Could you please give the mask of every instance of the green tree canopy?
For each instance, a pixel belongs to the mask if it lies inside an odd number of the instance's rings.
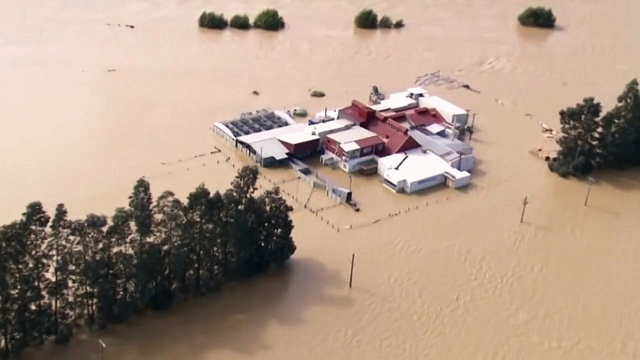
[[[83,220],[70,220],[65,206],[59,203],[52,220],[39,202],[29,203],[20,220],[0,227],[0,359],[19,353],[28,346],[37,346],[50,337],[58,344],[69,343],[75,326],[83,322],[87,326],[101,328],[125,321],[138,310],[150,309],[159,310],[167,309],[177,297],[188,295],[195,296],[220,289],[223,283],[254,275],[285,263],[296,250],[291,234],[293,227],[289,214],[292,209],[281,196],[277,188],[256,196],[259,172],[257,167],[243,167],[224,194],[211,192],[202,184],[189,194],[185,205],[170,191],[164,191],[154,204],[149,183],[141,177],[135,185],[127,208],[117,208],[111,218],[91,213]]]
[[[557,140],[560,147],[557,158],[549,163],[549,168],[560,175],[586,175],[599,168],[614,168],[621,169],[640,165],[640,94],[638,88],[638,81],[634,79],[626,85],[615,106],[601,117],[602,106],[592,98],[586,98],[580,103],[560,111],[561,135]]]

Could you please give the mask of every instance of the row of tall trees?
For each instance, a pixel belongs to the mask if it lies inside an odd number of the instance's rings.
[[[198,186],[183,203],[170,191],[165,191],[154,202],[148,182],[143,178],[137,181],[126,208],[117,208],[110,219],[103,215],[90,214],[81,220],[70,220],[63,204],[58,205],[52,218],[38,201],[28,205],[20,220],[0,227],[0,359],[19,353],[28,346],[38,346],[51,337],[58,345],[68,342],[77,326],[84,325],[101,328],[125,321],[135,313],[146,309],[165,310],[178,298],[198,295],[219,289],[224,282],[242,279],[283,264],[297,250],[291,236],[293,226],[289,213],[293,210],[282,197],[278,187],[256,196],[256,185],[259,173],[257,167],[243,167],[226,192],[213,194],[203,185]]]
[[[621,169],[640,166],[640,93],[638,87],[638,81],[635,79],[627,84],[623,92],[618,96],[617,103],[611,110],[602,115],[602,105],[592,97],[586,98],[580,103],[575,106],[560,111],[561,135],[557,141],[560,147],[558,157],[549,163],[549,169],[562,176],[573,175],[586,175],[599,168],[608,168]]]

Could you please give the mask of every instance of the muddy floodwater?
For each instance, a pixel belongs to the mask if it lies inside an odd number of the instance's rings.
[[[266,170],[260,183],[263,188],[279,182],[294,206],[296,255],[286,268],[199,299],[187,301],[162,314],[146,314],[101,333],[79,333],[68,347],[47,346],[25,353],[25,360],[99,360],[98,337],[107,344],[105,359],[131,360],[296,359],[563,359],[567,360],[640,359],[640,172],[597,174],[587,208],[583,205],[588,186],[582,181],[561,179],[547,171],[545,163],[528,153],[544,139],[538,121],[558,129],[558,110],[593,95],[608,109],[628,81],[640,75],[640,1],[547,0],[559,20],[557,31],[518,28],[516,15],[531,3],[520,0],[354,0],[195,1],[191,0],[7,0],[0,2],[0,220],[5,223],[17,218],[29,201],[41,200],[51,213],[58,202],[65,202],[74,218],[93,212],[109,214],[124,204],[137,177],[147,176],[156,195],[169,188],[183,198],[202,181],[211,189],[226,189],[238,166],[248,162],[210,131],[211,124],[250,109],[305,107],[312,112],[348,104],[354,97],[366,101],[371,84],[387,92],[410,88],[418,76],[435,70],[469,84],[480,93],[431,85],[428,90],[478,114],[472,142],[478,161],[470,187],[459,191],[444,187],[409,196],[390,193],[375,176],[353,178],[354,198],[362,204],[360,213],[341,207],[294,179],[292,170]],[[283,32],[202,31],[195,25],[202,10],[254,15],[266,6],[278,8],[288,24]],[[402,30],[355,31],[352,17],[365,6],[407,23]],[[353,289],[348,288],[351,254],[356,253]],[[348,178],[337,170],[325,172],[347,187]],[[310,98],[309,89],[325,90],[326,98]],[[524,223],[519,224],[524,196],[529,200]],[[192,158],[212,151],[217,145],[224,153]],[[301,207],[306,201],[316,214]]]

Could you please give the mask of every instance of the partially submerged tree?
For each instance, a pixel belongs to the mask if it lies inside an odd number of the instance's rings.
[[[282,16],[280,16],[277,10],[273,9],[265,9],[257,15],[254,21],[253,26],[256,28],[271,31],[277,31],[285,28],[285,23]]]
[[[518,16],[519,23],[523,26],[530,27],[551,28],[555,27],[556,19],[551,8],[537,7],[529,7]]]
[[[381,18],[380,19],[377,26],[380,28],[389,29],[393,27],[393,21],[386,15]]]
[[[204,11],[201,15],[198,20],[199,26],[203,28],[214,29],[220,30],[228,28],[228,21],[221,12],[220,14],[213,12],[208,12]]]
[[[232,28],[234,28],[242,30],[247,30],[251,28],[251,23],[249,18],[246,14],[242,15],[236,14],[231,19],[229,25]]]
[[[50,225],[51,231],[47,245],[47,252],[52,255],[53,277],[49,283],[46,292],[52,304],[52,311],[51,322],[48,328],[48,334],[55,336],[55,344],[63,344],[69,342],[73,332],[73,286],[75,282],[75,270],[73,266],[73,251],[75,244],[73,244],[71,234],[71,223],[67,217],[68,212],[63,203],[56,206],[55,214]]]
[[[216,192],[212,195],[204,185],[198,186],[188,197],[185,205],[170,191],[163,192],[154,205],[149,183],[142,178],[136,183],[127,208],[117,208],[109,221],[104,215],[88,214],[84,220],[70,220],[63,204],[57,205],[52,222],[39,201],[29,204],[20,221],[0,227],[0,359],[19,353],[27,346],[37,346],[52,336],[57,344],[69,342],[74,328],[81,321],[90,326],[104,327],[127,320],[136,310],[168,308],[178,294],[198,295],[219,289],[224,282],[248,277],[283,264],[297,250],[290,235],[293,227],[289,214],[292,210],[276,188],[256,197],[258,167],[242,167],[224,195]]]
[[[40,202],[32,202],[27,206],[22,218],[25,235],[25,263],[27,271],[24,275],[22,285],[25,286],[26,296],[28,333],[23,334],[29,338],[27,343],[38,345],[45,343],[46,327],[49,322],[50,306],[48,299],[45,295],[49,280],[47,276],[51,262],[51,256],[46,247],[47,239],[47,234],[46,230],[50,220],[50,216],[46,212]]]
[[[153,202],[153,198],[150,191],[150,184],[146,179],[140,178],[135,185],[132,193],[129,197],[129,208],[135,227],[135,233],[133,243],[133,251],[136,267],[136,273],[134,291],[134,300],[138,308],[144,308],[150,299],[151,295],[150,287],[153,276],[152,271],[153,264],[150,263],[149,250],[149,244],[153,229],[153,214],[152,210]]]
[[[355,26],[361,29],[373,29],[377,28],[378,24],[378,15],[371,9],[362,9],[356,16],[354,20]]]
[[[618,98],[618,104],[611,110],[601,117],[602,106],[592,98],[586,98],[574,107],[570,107],[560,112],[561,134],[557,141],[560,149],[556,158],[549,163],[549,168],[561,176],[574,175],[587,175],[595,169],[603,167],[616,168],[626,168],[640,165],[640,93],[638,89],[638,83],[635,78],[625,88],[623,92]]]

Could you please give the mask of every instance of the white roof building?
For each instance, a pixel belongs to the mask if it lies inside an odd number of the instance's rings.
[[[303,131],[307,125],[303,124],[296,123],[296,124],[255,133],[238,137],[237,139],[238,141],[246,144],[251,145],[258,142],[269,139],[277,139],[277,137],[295,133]]]
[[[370,108],[376,111],[382,112],[391,110],[397,112],[413,108],[418,107],[418,101],[408,97],[401,97],[399,96],[380,101],[380,104],[370,106]]]
[[[284,134],[277,137],[278,140],[283,141],[290,144],[298,144],[307,142],[315,140],[319,138],[317,135],[313,135],[308,133],[304,131],[299,132],[291,133]]]
[[[373,132],[358,126],[354,126],[347,130],[331,134],[326,137],[340,144],[344,144],[361,140],[376,136],[378,135]]]
[[[424,107],[431,108],[436,110],[444,117],[446,121],[452,124],[459,124],[465,127],[468,121],[468,111],[461,108],[437,96],[426,96],[418,99],[420,107]]]
[[[345,130],[350,128],[354,126],[353,122],[343,119],[338,119],[323,123],[315,124],[307,126],[304,131],[309,134],[314,134],[323,137],[329,134]]]
[[[456,188],[463,186],[468,185],[470,181],[470,174],[465,171],[460,171],[450,166],[449,163],[437,155],[427,150],[415,149],[404,153],[398,153],[378,159],[378,173],[383,176],[385,186],[397,192],[404,192],[411,193],[441,184],[446,183],[450,186]]]

